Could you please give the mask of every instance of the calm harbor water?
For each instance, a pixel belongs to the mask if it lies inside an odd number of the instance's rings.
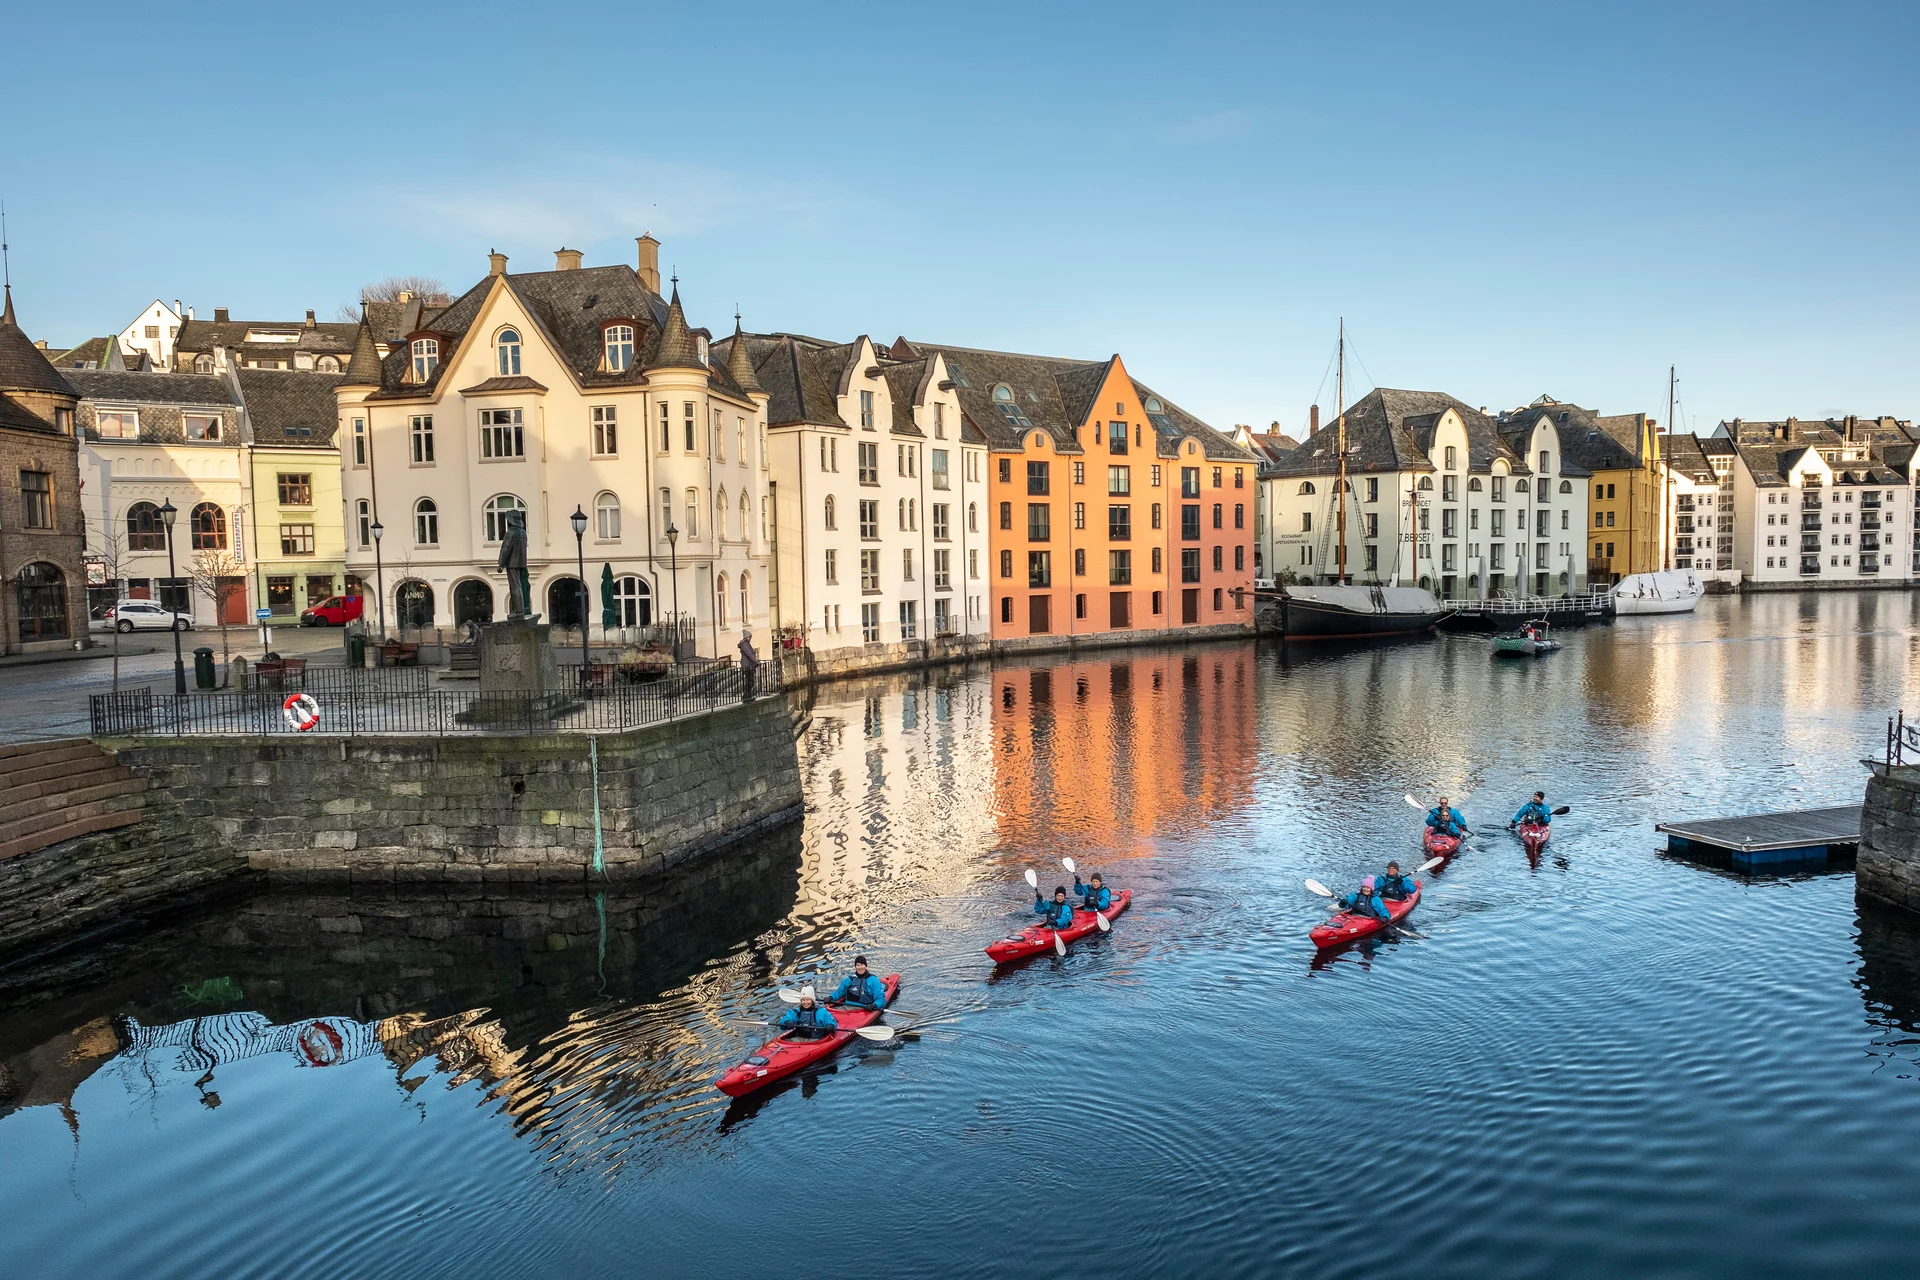
[[[1632,620],[1570,637],[1558,656],[1500,664],[1471,636],[1345,652],[1221,645],[866,681],[823,689],[802,751],[808,818],[742,854],[726,874],[596,897],[255,895],[0,977],[0,1275],[742,1275],[782,1262],[903,1277],[1097,1269],[1111,1274],[1380,1276],[1909,1275],[1920,1152],[1920,926],[1858,905],[1847,870],[1752,878],[1666,856],[1656,821],[1859,801],[1865,756],[1920,671],[1913,602],[1893,593],[1709,599],[1693,619]],[[957,1019],[897,1049],[861,1044],[825,1073],[731,1106],[710,1082],[760,1038],[741,1022],[779,1010],[773,987],[844,967],[856,950],[903,974],[902,1008]],[[1429,886],[1410,935],[1316,960],[1305,932],[1326,913],[1301,880],[1344,883],[1416,851],[1418,817],[1401,796],[1455,795],[1484,834]],[[1024,867],[1056,883],[1062,854],[1136,892],[1110,936],[995,974],[980,951],[1025,909]],[[1499,826],[1536,785],[1572,808],[1537,867]]]

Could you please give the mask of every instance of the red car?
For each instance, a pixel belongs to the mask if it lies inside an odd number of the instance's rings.
[[[343,626],[348,622],[361,619],[365,600],[360,596],[334,596],[302,612],[300,618],[301,626]]]

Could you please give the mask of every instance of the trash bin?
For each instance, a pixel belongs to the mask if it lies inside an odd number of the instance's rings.
[[[352,668],[365,668],[365,662],[366,640],[364,634],[356,632],[348,636],[348,666]]]
[[[214,690],[217,686],[213,656],[214,650],[210,647],[199,647],[194,650],[194,666],[196,687],[201,690]]]

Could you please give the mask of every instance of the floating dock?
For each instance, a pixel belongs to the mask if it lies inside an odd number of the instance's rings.
[[[1855,855],[1860,841],[1861,804],[1828,808],[1657,824],[1655,831],[1669,835],[1669,851],[1681,855],[1729,856],[1735,867],[1743,870],[1786,864],[1817,862],[1833,857]]]

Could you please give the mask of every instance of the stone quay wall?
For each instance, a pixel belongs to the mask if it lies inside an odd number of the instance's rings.
[[[145,817],[137,824],[0,862],[0,957],[59,944],[93,930],[125,923],[167,902],[252,871],[279,880],[347,884],[586,884],[593,875],[595,771],[585,733],[336,738],[134,737],[103,739],[98,744],[147,781]],[[789,699],[778,694],[695,717],[597,737],[599,802],[605,879],[631,883],[797,819],[804,809]]]
[[[1889,770],[1877,769],[1869,779],[1862,815],[1861,841],[1856,862],[1856,886],[1860,892],[1920,913],[1920,768],[1905,766]]]

